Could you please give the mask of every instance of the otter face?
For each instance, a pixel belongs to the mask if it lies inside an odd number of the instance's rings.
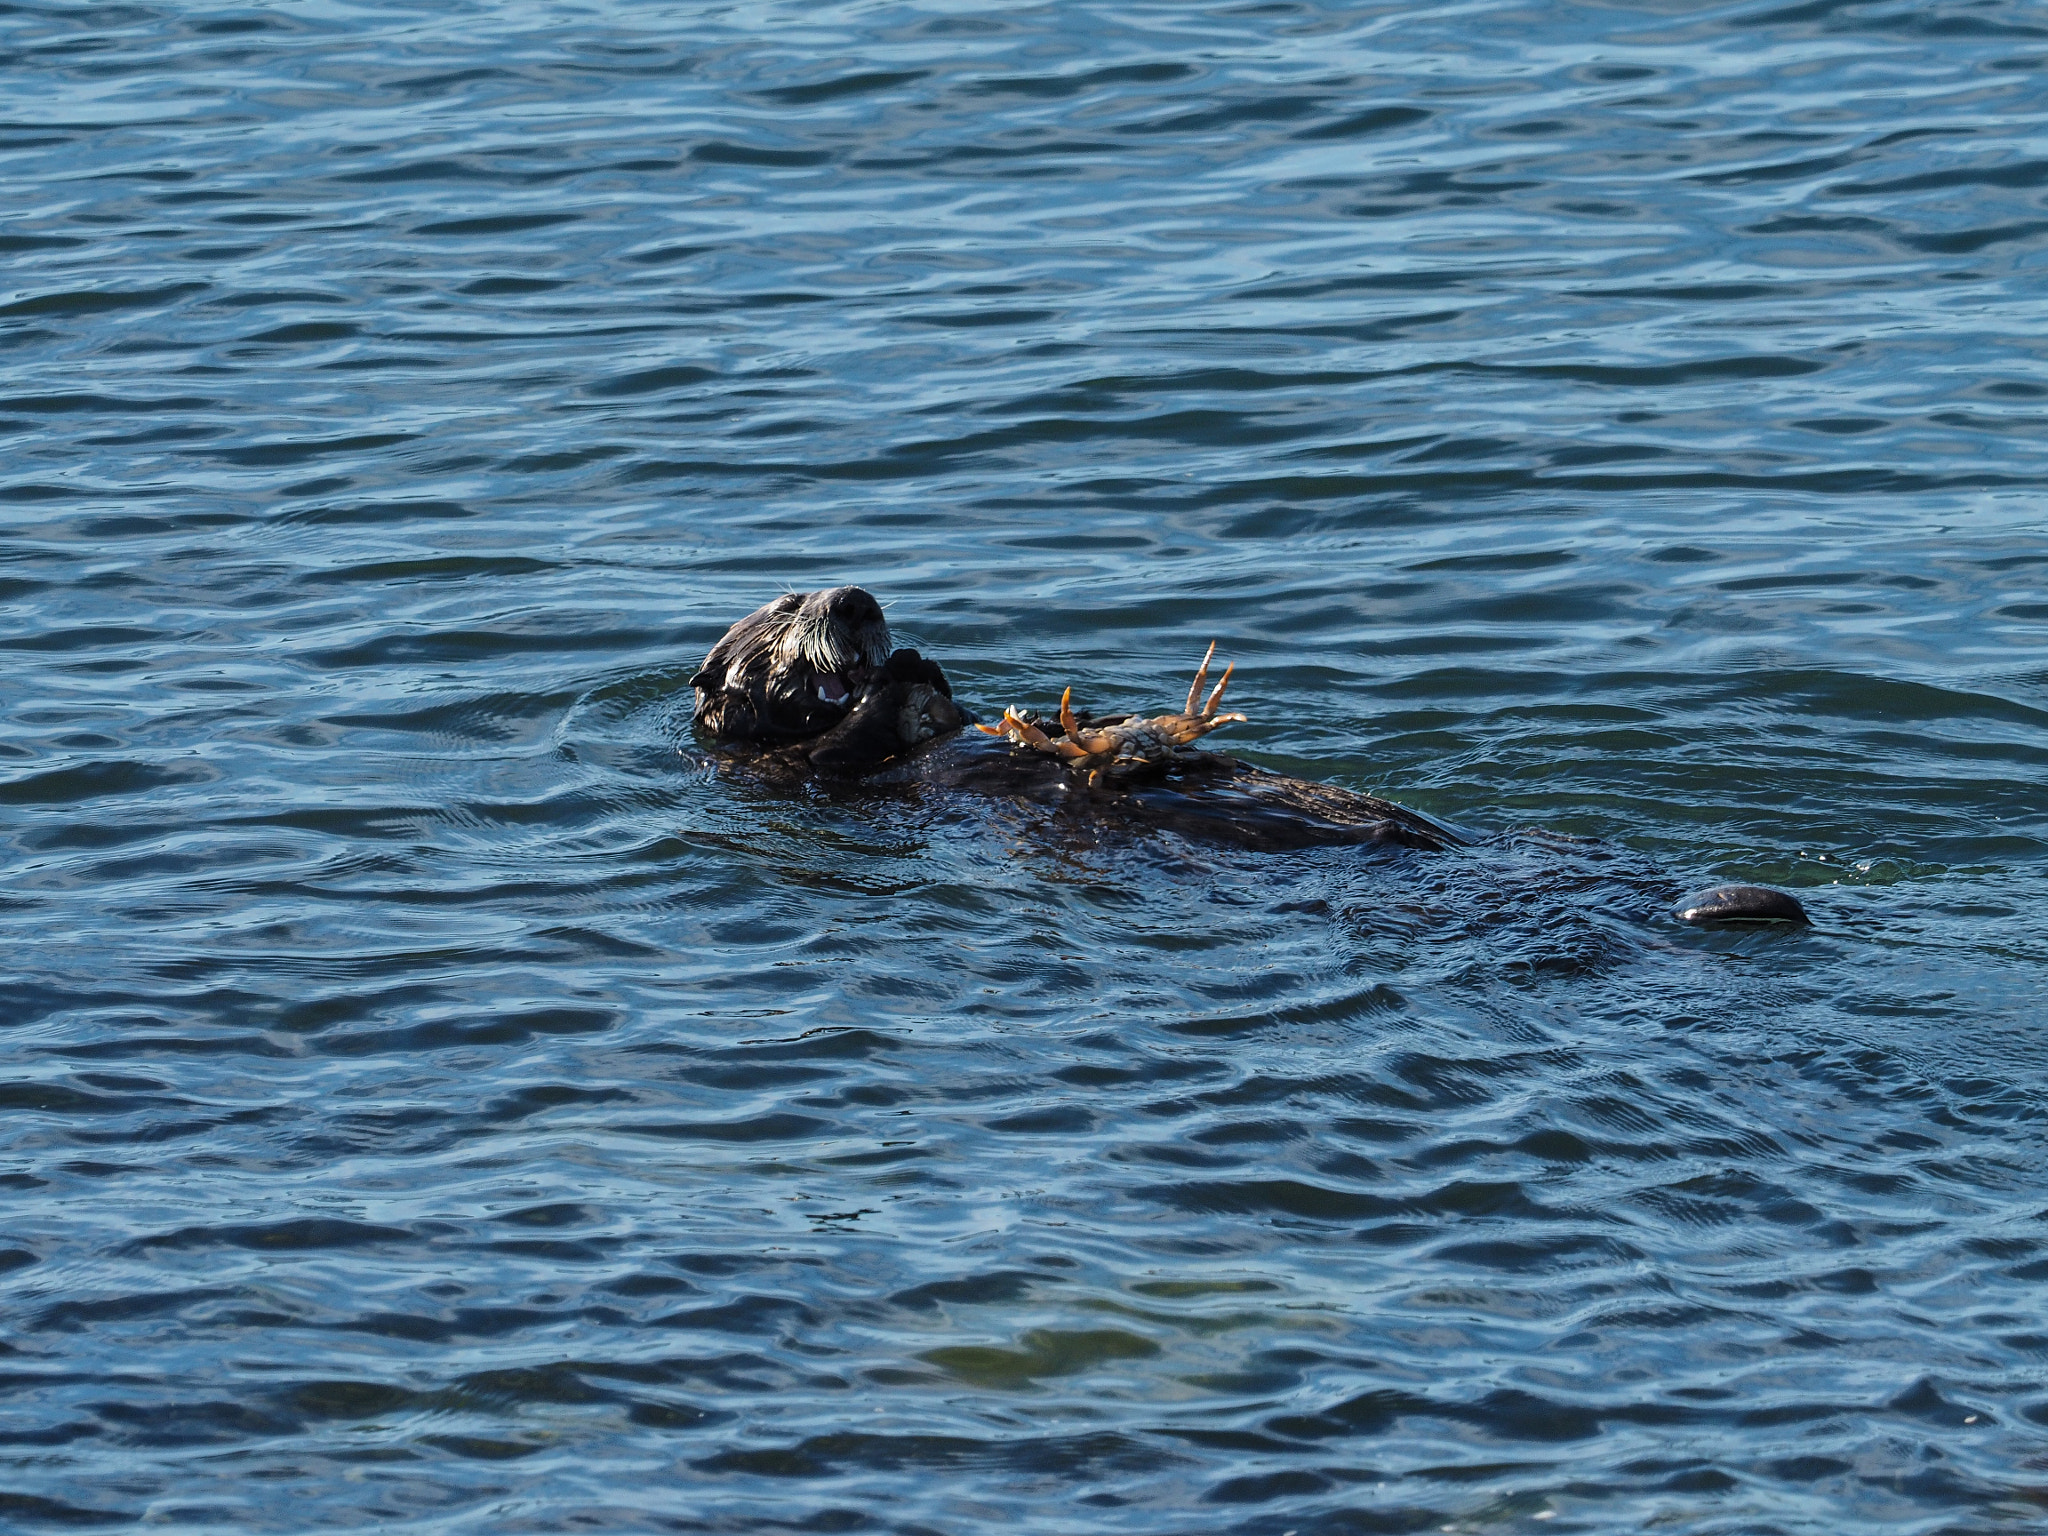
[[[697,690],[697,720],[704,729],[722,739],[798,739],[824,732],[844,718],[869,675],[887,664],[893,647],[888,627],[877,600],[858,586],[847,586],[806,594],[785,594],[734,625],[711,651],[690,684]]]

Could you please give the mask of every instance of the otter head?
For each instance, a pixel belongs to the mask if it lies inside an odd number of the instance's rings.
[[[844,719],[869,675],[887,665],[893,648],[887,623],[875,598],[855,585],[810,593],[784,595],[735,624],[713,648],[690,683],[697,691],[697,722],[712,735],[729,740],[794,740],[820,734]]]

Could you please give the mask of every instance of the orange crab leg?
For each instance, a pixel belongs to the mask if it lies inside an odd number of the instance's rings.
[[[1215,651],[1217,642],[1212,640],[1198,670],[1188,695],[1184,713],[1194,713],[1203,686],[1207,678],[1209,665]]]
[[[1058,708],[1060,738],[1030,720],[1013,704],[996,725],[980,725],[978,729],[1037,751],[1060,757],[1071,772],[1084,775],[1091,792],[1103,786],[1121,763],[1154,764],[1173,759],[1180,749],[1227,723],[1247,721],[1244,713],[1217,713],[1236,666],[1231,662],[1203,699],[1218,642],[1211,642],[1198,668],[1183,713],[1141,720],[1134,716],[1123,722],[1098,729],[1085,729],[1072,709],[1072,688],[1063,691]]]
[[[1056,744],[1041,729],[1017,716],[1013,707],[1007,710],[1001,721],[994,726],[978,725],[979,729],[988,734],[1007,737],[1041,750],[1052,750]]]
[[[1205,720],[1213,716],[1226,687],[1234,671],[1234,661],[1227,666],[1222,678],[1208,698],[1201,712]]]
[[[1078,741],[1080,734],[1080,728],[1071,708],[1071,686],[1062,693],[1059,711],[1059,719],[1068,739]]]

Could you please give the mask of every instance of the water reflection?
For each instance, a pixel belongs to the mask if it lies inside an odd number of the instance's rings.
[[[194,1527],[1217,1530],[1999,1528],[2038,1511],[2040,1114],[2042,681],[2039,20],[2022,5],[1171,9],[572,8],[18,7],[8,18],[0,309],[7,985],[6,1428],[0,1508],[24,1529],[145,1520]],[[1273,768],[1392,796],[1483,838],[1469,856],[1249,855],[1166,838],[1060,838],[1041,819],[951,797],[775,790],[686,754],[686,678],[723,626],[780,589],[860,581],[983,712],[1057,695],[1151,710],[1213,635],[1241,660],[1234,748]],[[1656,916],[1670,886],[1727,876],[1797,887],[1818,925],[1794,937],[1686,934]]]

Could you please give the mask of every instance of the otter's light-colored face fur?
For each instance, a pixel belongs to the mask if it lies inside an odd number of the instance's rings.
[[[886,622],[879,615],[858,627],[850,625],[831,611],[843,588],[808,594],[775,644],[776,671],[785,672],[802,662],[821,675],[843,674],[861,665],[876,670],[888,662],[893,646]]]
[[[855,585],[804,594],[786,593],[731,627],[712,650],[691,685],[698,690],[698,721],[707,731],[726,739],[795,739],[827,731],[847,715],[866,680],[887,667],[894,648],[888,625],[873,596]]]

